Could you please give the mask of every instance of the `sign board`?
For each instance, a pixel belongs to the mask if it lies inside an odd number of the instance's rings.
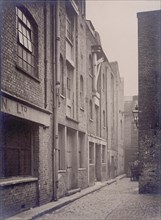
[[[15,101],[5,97],[1,96],[1,111],[8,114],[25,119],[29,120],[33,122],[41,124],[48,127],[50,124],[50,115],[46,113],[33,108]]]

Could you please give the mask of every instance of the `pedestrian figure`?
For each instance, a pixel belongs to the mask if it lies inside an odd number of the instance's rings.
[[[130,177],[131,181],[138,181],[139,179],[139,161],[137,160],[135,161],[130,163],[130,169],[131,173]]]

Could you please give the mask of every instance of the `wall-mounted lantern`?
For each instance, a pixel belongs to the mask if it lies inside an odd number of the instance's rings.
[[[135,122],[137,129],[138,127],[138,116],[139,110],[138,109],[138,105],[136,105],[134,110],[132,111],[134,119],[134,124]]]

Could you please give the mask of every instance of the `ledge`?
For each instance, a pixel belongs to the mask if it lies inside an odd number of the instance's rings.
[[[90,122],[93,122],[93,119],[89,119]]]
[[[61,94],[60,93],[60,97],[63,99],[65,99],[65,96]]]
[[[70,120],[78,124],[79,124],[79,121],[76,120],[68,116],[66,116],[66,119]]]
[[[23,183],[34,182],[38,181],[38,178],[34,177],[14,177],[10,178],[0,179],[0,187],[10,186],[12,185],[21,184]]]
[[[78,171],[82,171],[87,169],[86,168],[78,168]]]
[[[58,170],[58,173],[66,173],[66,170]]]
[[[12,99],[12,100],[20,102],[20,103],[28,106],[32,108],[36,109],[40,111],[48,114],[52,114],[53,113],[49,110],[43,108],[28,101],[23,99],[24,98],[19,97],[8,92],[2,89],[1,90],[2,94],[4,97]]]
[[[85,111],[84,108],[80,107],[80,110],[84,112]]]
[[[40,79],[39,78],[32,75],[17,65],[16,64],[16,69],[21,72],[22,72],[27,76],[31,78],[36,81],[36,82],[41,83]]]

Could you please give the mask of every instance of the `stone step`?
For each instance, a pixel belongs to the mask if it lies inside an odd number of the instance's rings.
[[[69,196],[81,191],[81,189],[79,188],[75,188],[77,189],[72,189],[67,191],[65,195],[68,196]]]

